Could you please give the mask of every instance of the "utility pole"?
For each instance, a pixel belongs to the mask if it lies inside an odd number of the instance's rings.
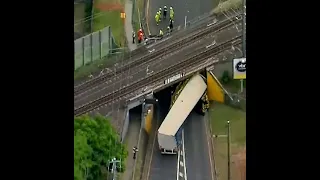
[[[230,159],[230,140],[231,142],[230,135],[230,121],[227,121],[227,140],[228,138],[227,143],[227,153],[228,169],[228,173],[227,177],[228,175],[228,180],[232,179],[231,178],[231,174]]]
[[[109,161],[108,169],[109,167],[109,166],[112,162],[112,167],[111,171],[112,175],[112,180],[116,180],[117,171],[116,164],[116,163],[120,163],[120,164],[121,166],[121,161],[117,160],[115,159],[117,158],[113,158],[112,160],[111,158],[111,161]]]

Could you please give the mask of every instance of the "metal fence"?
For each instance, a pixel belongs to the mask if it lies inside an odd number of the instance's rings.
[[[111,27],[109,26],[99,31],[95,32],[94,32],[81,38],[75,40],[74,43],[74,58],[75,70],[85,65],[94,61],[99,60],[109,55],[113,49],[116,49],[120,47],[115,43],[115,41],[111,31]]]
[[[228,94],[231,96],[226,96],[225,101],[226,104],[232,107],[240,109],[244,111],[246,111],[246,98],[239,94]]]

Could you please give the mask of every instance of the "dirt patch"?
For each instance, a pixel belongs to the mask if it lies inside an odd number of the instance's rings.
[[[233,165],[234,163],[234,178],[235,176],[237,180],[245,180],[246,178],[246,146],[239,151],[239,152],[234,155],[233,154],[232,160]]]
[[[119,10],[123,12],[124,12],[124,6],[122,4],[116,3],[98,3],[100,4],[96,4],[95,7],[101,11],[114,11]]]

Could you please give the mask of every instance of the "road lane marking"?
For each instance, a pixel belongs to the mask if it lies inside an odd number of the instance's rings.
[[[154,148],[156,137],[157,133],[157,129],[156,132],[154,136],[152,148],[151,152],[151,156],[148,169],[147,176],[147,180],[148,180],[150,175],[151,163],[153,158]]]
[[[209,150],[213,147],[210,147],[210,145],[208,137],[209,136],[208,133],[208,127],[206,121],[206,119],[204,119],[205,123],[204,124],[205,128],[206,136],[208,147],[208,152],[209,158],[211,169],[211,176],[212,180],[214,180],[213,167],[212,163],[211,150]],[[206,116],[207,118],[209,117],[207,116]]]
[[[185,151],[184,136],[184,128],[182,131],[182,139],[183,153],[183,161],[184,167],[183,165],[184,171],[184,176],[185,174],[184,179],[187,180],[186,164],[185,157]]]
[[[180,168],[179,164],[180,160],[180,149],[178,152],[177,166],[177,174],[176,179],[179,180]]]

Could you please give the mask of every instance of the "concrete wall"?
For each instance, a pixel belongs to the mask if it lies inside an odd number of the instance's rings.
[[[121,141],[123,141],[127,133],[129,126],[129,109],[126,109],[125,116],[125,121],[123,127],[123,129],[121,135]]]

